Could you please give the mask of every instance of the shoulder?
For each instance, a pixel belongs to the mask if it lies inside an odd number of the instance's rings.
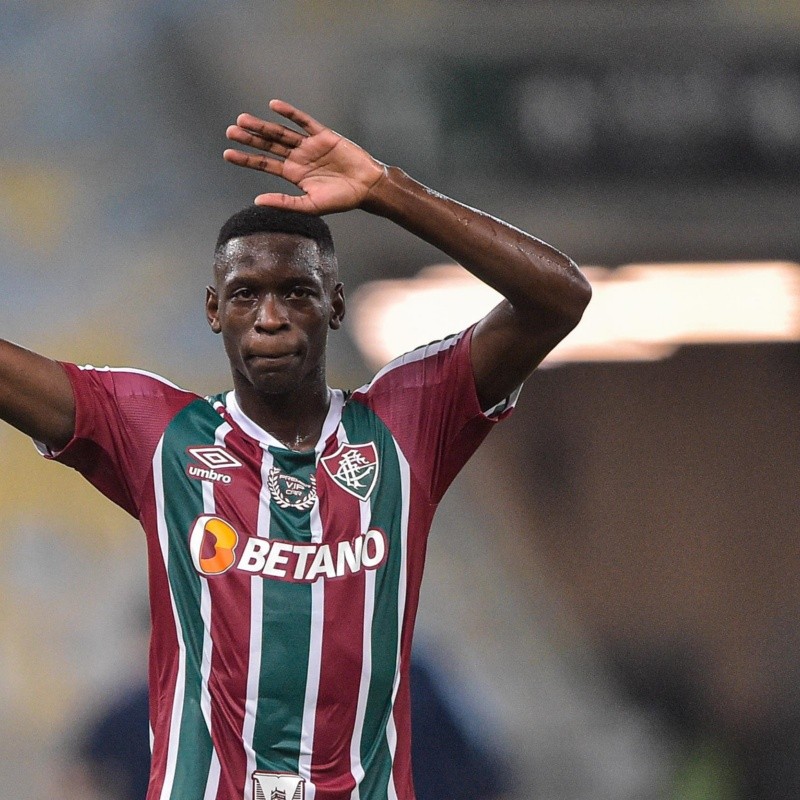
[[[471,371],[469,359],[469,351],[472,328],[463,331],[419,347],[394,359],[387,364],[367,383],[353,392],[353,399],[361,399],[367,396],[400,390],[404,388],[419,388],[440,383],[450,375],[466,368]]]
[[[106,376],[108,380],[122,386],[137,387],[144,390],[159,391],[175,391],[183,393],[192,394],[189,390],[183,389],[166,378],[156,373],[138,368],[124,366],[120,367],[104,366],[99,367],[89,364],[68,364],[64,365],[68,370],[81,374],[99,376]]]
[[[195,393],[182,388],[165,378],[155,373],[132,367],[114,367],[106,366],[98,367],[90,364],[82,365],[65,363],[64,366],[73,384],[92,384],[103,387],[108,392],[121,396],[173,396],[187,401],[199,398]]]
[[[157,374],[136,368],[63,364],[72,385],[76,408],[76,429],[95,430],[99,418],[124,420],[136,427],[149,427],[155,423],[170,419],[188,405],[202,399],[195,393],[182,388]]]

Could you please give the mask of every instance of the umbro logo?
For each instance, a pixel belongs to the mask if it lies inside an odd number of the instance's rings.
[[[189,477],[199,480],[210,480],[228,485],[232,482],[231,476],[218,471],[235,468],[243,466],[242,462],[237,459],[222,446],[197,446],[187,448],[187,452],[201,464],[187,463],[186,472]]]
[[[238,467],[242,467],[242,462],[237,459],[233,456],[224,448],[220,446],[196,446],[187,448],[187,452],[193,457],[206,466],[215,469],[224,469]]]

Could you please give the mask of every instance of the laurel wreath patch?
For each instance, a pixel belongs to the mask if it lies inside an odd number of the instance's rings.
[[[312,508],[317,499],[316,484],[316,477],[312,473],[309,484],[295,477],[286,475],[277,467],[272,467],[268,473],[267,484],[270,495],[279,507],[286,509],[308,510]]]

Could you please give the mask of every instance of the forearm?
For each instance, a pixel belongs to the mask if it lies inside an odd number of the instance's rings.
[[[589,284],[571,259],[546,243],[498,219],[439,194],[417,182],[396,167],[388,167],[384,176],[371,190],[362,208],[371,213],[385,217],[438,248],[503,295],[519,313],[540,316],[545,313],[572,325],[577,323],[591,295]]]

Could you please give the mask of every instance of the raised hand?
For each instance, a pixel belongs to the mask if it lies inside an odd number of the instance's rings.
[[[288,103],[273,98],[269,104],[271,110],[295,123],[303,132],[244,113],[237,117],[236,124],[228,127],[225,134],[229,140],[265,153],[251,153],[236,149],[226,149],[222,155],[229,163],[279,176],[299,187],[305,193],[299,196],[282,193],[267,193],[257,196],[254,203],[319,215],[351,210],[364,204],[371,190],[385,175],[386,167],[357,145]]]

